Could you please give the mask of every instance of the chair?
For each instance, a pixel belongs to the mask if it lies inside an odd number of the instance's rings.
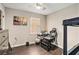
[[[55,45],[51,43],[55,42],[56,46],[57,44],[57,33],[56,28],[53,28],[48,35],[48,33],[44,34],[46,33],[44,33],[40,35],[36,36],[41,38],[38,39],[40,39],[40,43],[41,47],[42,47],[48,51],[49,51],[53,48],[54,48]]]

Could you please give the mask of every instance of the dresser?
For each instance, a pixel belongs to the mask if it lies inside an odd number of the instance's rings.
[[[9,35],[8,30],[0,30],[0,55],[3,54],[7,54],[8,46],[9,39]]]

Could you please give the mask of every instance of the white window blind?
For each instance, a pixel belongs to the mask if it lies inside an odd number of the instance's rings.
[[[30,32],[31,34],[35,34],[40,33],[40,18],[31,17],[30,22]]]

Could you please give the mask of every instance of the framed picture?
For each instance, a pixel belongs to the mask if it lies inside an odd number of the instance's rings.
[[[27,25],[28,19],[27,17],[19,16],[14,16],[13,19],[13,24],[16,25]]]

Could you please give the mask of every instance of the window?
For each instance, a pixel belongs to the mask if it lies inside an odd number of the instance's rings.
[[[30,30],[31,34],[36,34],[40,32],[40,18],[37,18],[31,17],[30,22]]]

